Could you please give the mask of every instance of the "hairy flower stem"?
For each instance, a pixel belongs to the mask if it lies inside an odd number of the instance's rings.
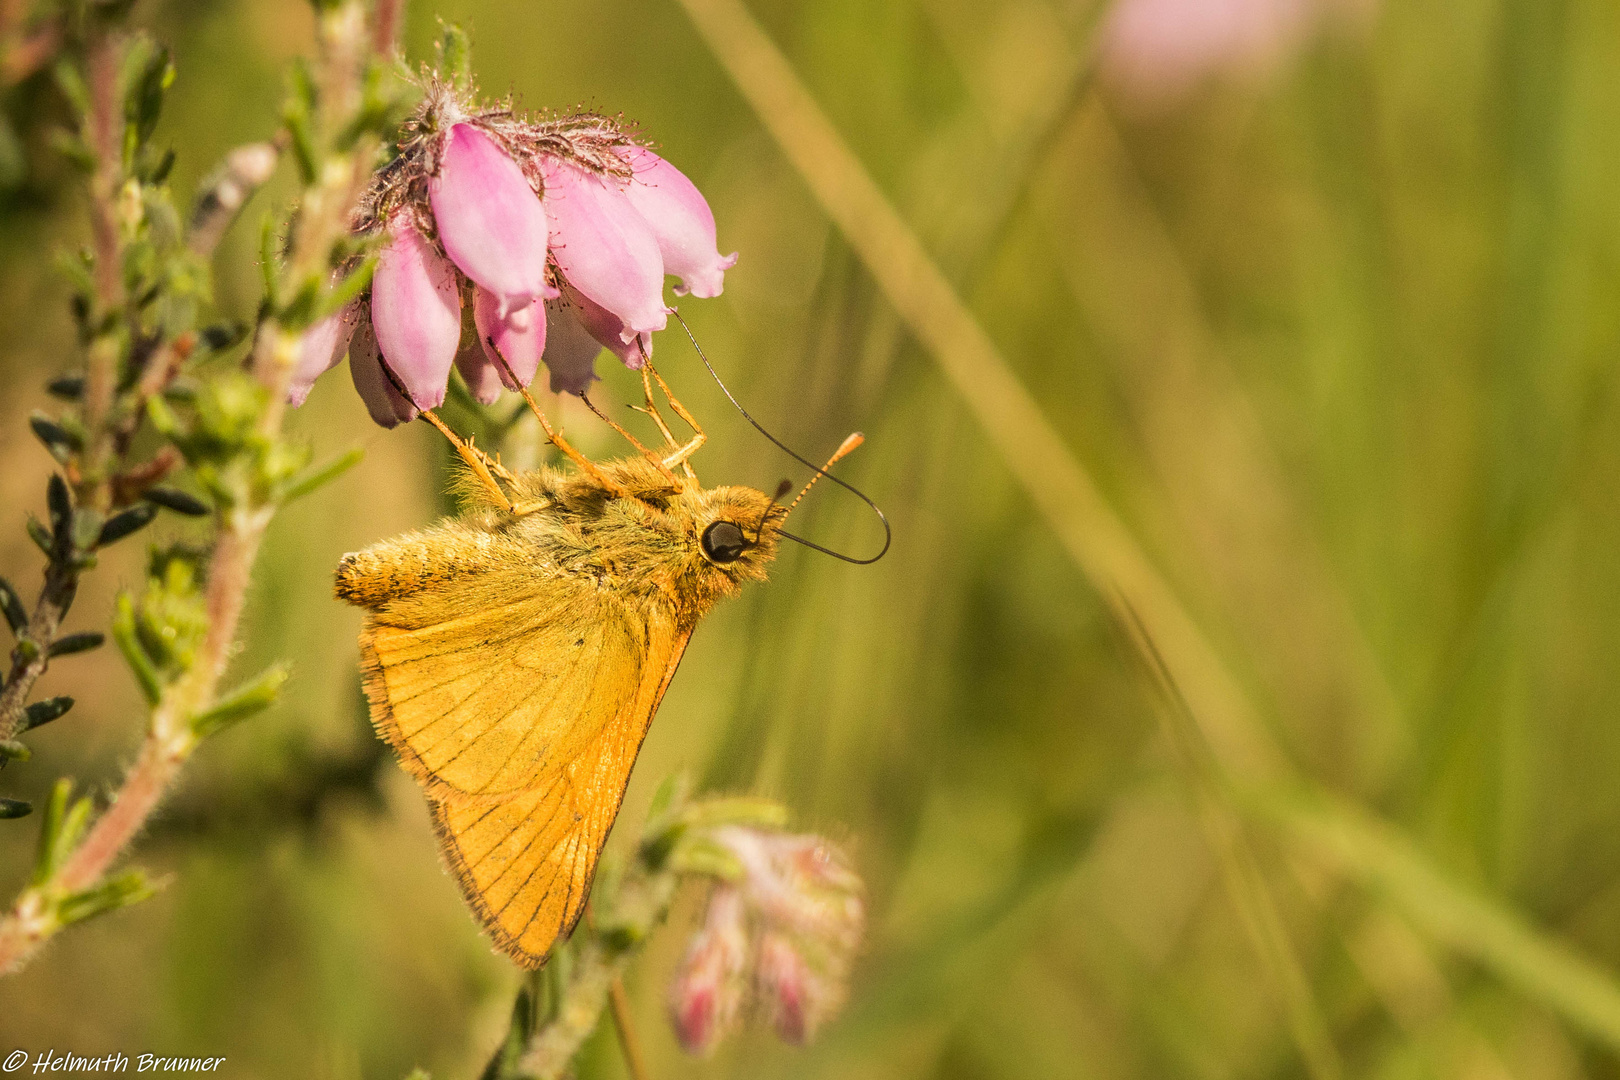
[[[79,892],[98,884],[113,861],[149,818],[191,751],[191,744],[178,742],[168,745],[153,733],[145,739],[137,758],[113,802],[51,882],[26,890],[0,924],[0,976],[19,970],[62,925],[51,915],[51,896]]]
[[[168,688],[152,713],[148,732],[133,764],[110,804],[52,879],[23,893],[11,913],[0,921],[0,975],[19,969],[59,926],[48,920],[29,917],[44,897],[80,892],[98,884],[156,810],[198,743],[188,721],[216,700],[219,684],[230,661],[254,561],[273,512],[271,507],[231,512],[217,541],[206,596],[209,627],[201,650],[188,674]],[[274,410],[278,427],[280,410]]]
[[[518,1075],[550,1080],[562,1076],[585,1041],[597,1027],[613,986],[635,954],[634,950],[612,951],[594,935],[589,935],[577,950],[574,967],[565,985],[563,1000],[555,1018],[535,1035],[518,1064]]]

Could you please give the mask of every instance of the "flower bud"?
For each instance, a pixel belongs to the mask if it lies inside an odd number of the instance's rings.
[[[839,850],[819,836],[789,834],[753,826],[727,825],[712,828],[706,837],[730,852],[743,867],[743,878],[736,888],[759,934],[754,949],[753,992],[783,1040],[804,1043],[843,1005],[851,965],[865,924],[862,885]]]
[[[479,341],[469,337],[460,347],[455,358],[455,367],[460,373],[471,396],[482,405],[492,405],[499,399],[504,388],[498,365],[489,358],[486,347]]]
[[[436,252],[432,244],[401,215],[391,225],[392,238],[380,254],[371,289],[371,319],[380,351],[418,408],[434,408],[443,403],[448,375],[457,352],[461,333],[461,302],[454,268]]]
[[[481,350],[496,373],[500,383],[514,390],[527,386],[535,377],[545,349],[547,334],[547,308],[543,301],[533,300],[509,308],[502,314],[500,298],[480,285],[474,293],[474,320]],[[511,376],[505,369],[511,367]]]
[[[748,947],[743,898],[735,886],[717,885],[711,894],[703,928],[695,935],[670,987],[669,1008],[676,1035],[687,1053],[707,1054],[736,1026],[745,990]]]
[[[548,329],[543,356],[550,375],[550,389],[555,393],[565,392],[582,396],[597,377],[593,363],[602,350],[602,344],[588,332],[578,316],[578,307],[562,299],[544,301]]]
[[[822,1023],[842,1005],[844,995],[842,982],[829,979],[813,968],[788,936],[777,932],[767,932],[760,937],[755,971],[756,989],[759,999],[779,1038],[787,1042],[801,1045],[808,1042]]]
[[[621,181],[589,173],[575,166],[550,157],[542,159],[551,252],[570,286],[615,316],[624,324],[623,339],[628,342],[638,334],[663,329],[668,319],[662,296],[664,268],[657,237],[626,196]]]
[[[437,174],[428,179],[429,200],[443,249],[466,276],[497,298],[500,313],[552,291],[545,280],[548,227],[545,210],[521,169],[491,137],[468,123],[453,125],[444,140]]]
[[[634,172],[624,194],[650,227],[658,243],[665,273],[681,277],[675,292],[705,299],[722,294],[723,273],[737,262],[737,253],[722,257],[717,251],[715,219],[704,197],[686,176],[652,151],[637,145],[620,151]]]
[[[384,372],[369,310],[362,306],[349,347],[350,373],[355,386],[373,420],[384,428],[391,428],[414,419],[418,414],[416,407],[399,393]]]
[[[750,901],[767,921],[794,935],[815,939],[836,953],[853,953],[865,926],[861,881],[848,866],[845,855],[827,841],[813,834],[789,834],[728,825],[714,831],[714,838],[738,856],[747,874],[746,889]]]
[[[315,380],[340,362],[348,348],[361,310],[361,303],[357,300],[305,330],[299,342],[299,356],[288,387],[287,401],[294,406],[300,406],[305,402]]]

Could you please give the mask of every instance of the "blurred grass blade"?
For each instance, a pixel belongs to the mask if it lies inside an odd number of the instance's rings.
[[[1413,924],[1442,943],[1493,970],[1499,977],[1558,1013],[1579,1028],[1620,1051],[1620,986],[1614,976],[1531,926],[1505,905],[1447,877],[1407,838],[1344,801],[1318,794],[1255,799],[1255,805],[1287,828],[1314,853],[1327,856],[1365,886],[1384,894]]]
[[[1099,593],[1123,593],[1159,644],[1228,772],[1247,779],[1276,778],[1289,770],[1283,754],[1260,723],[1242,690],[1199,628],[979,323],[811,96],[791,66],[739,0],[680,0],[704,40],[916,337],[927,348],[1012,473]]]
[[[1309,981],[1295,951],[1269,885],[1245,833],[1241,816],[1197,721],[1156,646],[1127,602],[1114,604],[1126,620],[1120,629],[1133,643],[1152,684],[1151,696],[1157,697],[1162,726],[1197,812],[1201,830],[1221,866],[1223,881],[1287,1019],[1290,1032],[1308,1072],[1316,1080],[1339,1080],[1345,1075],[1343,1065]]]
[[[327,464],[312,470],[292,482],[282,494],[283,501],[290,502],[313,492],[336,479],[363,459],[364,451],[358,448],[352,448]]]

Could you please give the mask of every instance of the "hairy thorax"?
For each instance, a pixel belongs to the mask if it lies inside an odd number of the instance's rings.
[[[634,607],[658,603],[683,623],[692,622],[748,580],[762,580],[775,553],[782,510],[763,493],[747,487],[678,487],[648,461],[637,458],[601,463],[602,472],[630,495],[615,494],[587,476],[548,469],[518,475],[511,485],[513,512],[491,505],[479,489],[467,488],[473,504],[460,516],[346,556],[338,569],[336,591],[339,598],[375,611],[477,576],[500,575],[511,588],[530,575],[537,581],[567,577]],[[717,522],[732,523],[745,542],[739,556],[722,564],[705,553],[703,536]]]

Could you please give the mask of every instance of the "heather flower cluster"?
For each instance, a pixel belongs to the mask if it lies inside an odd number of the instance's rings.
[[[850,968],[864,928],[863,887],[842,853],[820,836],[791,834],[743,826],[723,826],[712,831],[711,839],[742,865],[741,877],[714,885],[701,926],[673,979],[668,1006],[677,1036],[689,1053],[707,1053],[739,1025],[750,1003],[766,1017],[782,1040],[803,1044],[843,1004]]]
[[[724,273],[737,259],[717,252],[715,220],[702,194],[681,172],[643,145],[619,121],[590,113],[533,121],[505,109],[474,111],[452,87],[434,83],[407,126],[396,157],[376,174],[354,230],[380,243],[371,285],[365,294],[306,333],[289,400],[301,405],[314,381],[348,354],[352,378],[374,420],[389,428],[443,402],[451,368],[456,367],[476,400],[492,404],[504,390],[526,387],[545,362],[553,391],[582,395],[596,376],[593,362],[604,347],[634,370],[651,357],[653,332],[665,328],[669,311],[663,293],[666,274],[680,279],[674,292],[707,299],[722,293]]]

